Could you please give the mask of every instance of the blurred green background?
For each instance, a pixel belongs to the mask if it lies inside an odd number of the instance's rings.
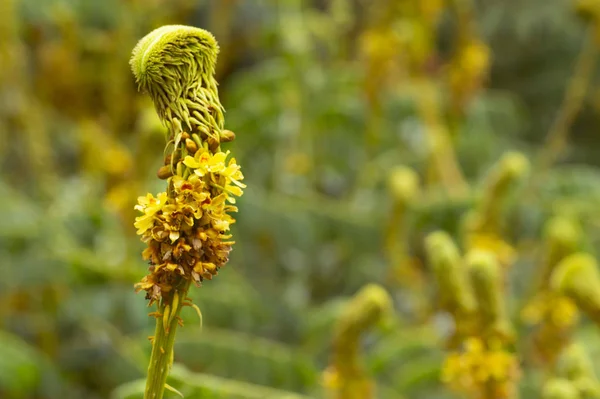
[[[276,393],[252,393],[258,385],[318,398],[326,397],[322,374],[329,364],[334,326],[348,299],[367,283],[379,283],[394,299],[395,322],[362,335],[366,372],[377,384],[377,398],[446,399],[456,397],[439,381],[450,321],[436,306],[437,296],[423,252],[423,237],[438,228],[459,236],[462,216],[475,204],[489,170],[507,150],[526,153],[533,167],[503,215],[503,238],[517,254],[509,275],[506,295],[510,314],[518,327],[522,374],[519,385],[522,398],[539,398],[545,373],[527,359],[527,329],[517,321],[532,278],[539,270],[542,226],[550,216],[565,214],[581,223],[586,234],[586,248],[593,252],[600,238],[600,140],[600,94],[596,61],[599,43],[593,1],[576,3],[569,0],[213,0],[0,0],[0,398],[134,398],[145,375],[154,323],[142,294],[136,295],[132,286],[147,272],[133,224],[137,196],[163,191],[165,183],[156,178],[164,146],[163,129],[147,96],[137,92],[127,61],[137,40],[156,27],[172,23],[193,25],[212,31],[221,47],[216,73],[228,128],[236,133],[236,141],[228,146],[242,167],[247,185],[233,229],[236,242],[228,267],[191,294],[203,313],[203,329],[193,311],[183,314],[186,326],[178,332],[173,383],[189,397],[213,397],[207,392],[231,389],[230,397],[284,397]],[[394,217],[395,192],[387,181],[400,164],[416,171],[420,182],[401,218]],[[591,354],[600,354],[600,336],[595,326],[583,319],[576,334]]]

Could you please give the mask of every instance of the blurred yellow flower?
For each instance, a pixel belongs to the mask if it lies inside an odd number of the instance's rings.
[[[494,234],[481,233],[477,232],[468,235],[467,242],[467,247],[470,249],[478,249],[493,253],[500,264],[504,267],[508,267],[515,261],[516,255],[516,250],[508,243],[498,236]]]
[[[464,345],[464,350],[450,353],[445,360],[442,371],[442,380],[454,390],[478,398],[482,396],[492,383],[497,398],[506,398],[518,376],[518,362],[513,354],[500,347],[491,349],[484,341],[477,337],[472,337],[465,340]]]
[[[578,310],[573,301],[563,295],[550,291],[539,293],[522,311],[521,316],[522,320],[528,324],[533,325],[543,322],[549,323],[558,328],[566,328],[575,325],[579,316]]]

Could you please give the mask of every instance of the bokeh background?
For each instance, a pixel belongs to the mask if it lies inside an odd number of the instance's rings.
[[[522,310],[543,259],[543,225],[556,215],[578,222],[585,234],[583,248],[593,253],[600,237],[600,97],[597,61],[600,42],[597,2],[561,0],[212,0],[0,0],[0,398],[134,398],[143,386],[154,322],[142,294],[135,295],[133,285],[147,272],[133,224],[137,196],[164,190],[164,182],[156,179],[164,145],[163,129],[148,97],[137,92],[128,63],[133,45],[153,28],[172,23],[193,25],[212,31],[221,45],[217,74],[227,127],[236,133],[236,141],[228,146],[242,167],[247,185],[233,229],[236,242],[228,267],[191,294],[203,313],[202,329],[194,311],[184,313],[185,327],[178,332],[173,383],[189,397],[213,397],[206,392],[237,391],[222,397],[253,398],[283,395],[284,391],[315,398],[326,397],[332,383],[327,377],[335,328],[350,298],[369,282],[383,286],[394,301],[393,321],[365,330],[359,345],[365,373],[377,387],[375,398],[460,398],[440,380],[453,320],[438,309],[438,294],[424,251],[424,237],[436,229],[448,230],[462,247],[461,224],[465,214],[476,207],[491,169],[507,151],[520,152],[529,159],[529,171],[503,201],[499,241],[491,244],[494,250],[511,254],[504,292],[508,314],[519,334],[513,349],[521,367],[518,388],[522,398],[539,398],[552,371],[537,363],[530,344],[531,328],[522,322]],[[572,335],[591,355],[600,354],[600,330],[583,316]],[[401,184],[405,175],[418,176],[418,185]]]

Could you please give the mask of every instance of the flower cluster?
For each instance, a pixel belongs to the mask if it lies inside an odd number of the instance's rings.
[[[169,197],[166,193],[160,193],[156,198],[151,194],[139,198],[136,209],[144,214],[136,219],[135,225],[137,232],[148,245],[143,254],[144,259],[150,262],[150,272],[137,286],[138,290],[146,290],[151,301],[157,300],[162,293],[170,291],[180,276],[198,283],[205,279],[211,279],[228,260],[228,255],[234,242],[230,240],[229,227],[235,220],[228,214],[237,211],[234,195],[241,196],[244,186],[241,182],[243,176],[234,158],[227,159],[229,153],[219,152],[212,154],[204,148],[196,152],[194,156],[187,156],[183,162],[194,173],[186,178],[176,175],[171,178],[173,196]]]
[[[511,398],[515,388],[514,383],[518,377],[519,371],[518,362],[515,356],[503,349],[501,344],[496,347],[492,345],[485,345],[484,341],[478,338],[472,337],[465,341],[464,350],[453,352],[446,358],[442,371],[442,379],[454,390],[474,398],[484,398],[488,397],[499,398]]]
[[[549,323],[558,328],[568,328],[574,326],[577,322],[579,318],[579,312],[574,302],[567,297],[550,291],[546,291],[539,294],[523,309],[522,318],[527,324],[534,325],[544,322]]]

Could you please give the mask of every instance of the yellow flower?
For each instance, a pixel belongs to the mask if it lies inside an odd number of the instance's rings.
[[[549,323],[553,326],[560,329],[571,327],[577,322],[579,315],[576,305],[567,297],[551,291],[547,291],[539,294],[522,310],[521,317],[527,324],[534,325],[544,322]]]
[[[163,209],[168,199],[167,194],[164,192],[158,194],[157,198],[154,198],[152,194],[148,193],[145,197],[138,197],[138,204],[134,208],[144,213],[144,215],[136,218],[134,225],[137,229],[137,235],[142,235],[143,234],[154,225],[155,215]]]
[[[338,389],[341,385],[339,373],[337,371],[333,366],[329,366],[322,374],[322,383],[324,387],[328,389],[333,391]]]
[[[513,247],[501,238],[494,234],[480,233],[473,233],[468,236],[467,242],[468,248],[475,248],[492,252],[496,257],[498,261],[502,266],[507,267],[514,263],[516,256],[516,252]]]
[[[575,304],[568,297],[562,296],[558,296],[555,301],[554,305],[551,310],[550,317],[554,325],[561,327],[568,327],[572,326],[577,322],[579,315],[578,310]]]
[[[222,170],[226,168],[224,162],[229,152],[226,153],[220,152],[212,154],[206,149],[199,149],[196,153],[194,157],[187,155],[183,162],[188,168],[194,169],[194,173],[201,177],[205,176],[208,173],[213,173],[217,174]]]
[[[243,193],[241,189],[247,186],[240,181],[244,178],[239,165],[236,164],[236,158],[231,158],[227,167],[219,175],[226,177],[226,183],[223,188],[226,191],[236,196],[241,196]],[[235,185],[231,185],[232,182]]]
[[[179,176],[174,176],[172,179],[173,185],[176,195],[176,202],[185,206],[192,212],[195,219],[199,219],[203,216],[202,204],[209,201],[210,195],[205,188],[205,184],[197,175],[192,175],[186,180]]]
[[[232,195],[239,196],[243,195],[242,188],[247,187],[240,181],[244,178],[239,165],[237,165],[235,158],[231,158],[226,166],[226,159],[230,152],[219,152],[213,155],[206,149],[201,149],[196,152],[194,157],[187,155],[183,162],[186,166],[194,170],[195,174],[200,177],[204,177],[210,174],[210,182],[215,186]],[[235,203],[234,197],[227,197],[230,203]]]
[[[491,378],[498,380],[506,380],[509,376],[511,367],[513,363],[513,357],[508,353],[504,351],[493,351],[488,354],[486,363]]]
[[[514,355],[506,351],[501,347],[489,348],[480,338],[472,337],[465,341],[463,351],[449,353],[445,361],[442,371],[442,380],[454,390],[476,396],[485,390],[488,383],[493,382],[497,385],[497,392],[509,392],[512,385],[518,374],[518,363]],[[499,398],[508,397],[502,393]]]

